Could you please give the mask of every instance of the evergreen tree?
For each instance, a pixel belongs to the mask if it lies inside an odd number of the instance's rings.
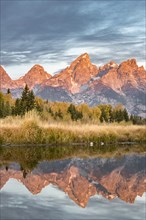
[[[9,88],[8,87],[7,94],[11,94],[11,92]]]
[[[129,116],[127,111],[126,108],[123,110],[123,116],[125,121],[128,122],[129,120]]]
[[[27,84],[26,84],[23,90],[21,98],[22,101],[27,101],[28,96],[29,92],[29,88],[28,88]]]
[[[21,106],[21,100],[18,98],[17,97],[15,104],[15,109],[14,107],[13,113],[16,115],[21,115],[22,111]]]
[[[115,121],[116,120],[118,122],[120,122],[124,120],[123,111],[124,110],[119,109],[121,110],[117,110],[116,113]]]
[[[76,109],[74,105],[73,104],[69,104],[71,105],[69,106],[67,112],[70,113],[71,117],[71,118],[73,121],[77,121],[78,119],[82,119],[83,117],[83,116],[82,112],[81,112],[77,110]]]
[[[74,105],[73,104],[69,104],[71,105],[69,106],[67,111],[69,112],[67,113],[74,114],[76,110]]]
[[[35,108],[35,97],[33,91],[30,91],[27,85],[26,83],[26,85],[22,93],[22,94],[19,105],[19,111],[20,109],[19,114],[22,115],[23,115],[27,112]]]
[[[35,97],[33,91],[31,90],[28,94],[28,101],[27,99],[28,103],[27,102],[28,105],[27,111],[29,111],[35,108]]]

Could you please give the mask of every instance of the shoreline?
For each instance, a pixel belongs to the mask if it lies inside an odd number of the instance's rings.
[[[63,147],[71,147],[75,146],[76,147],[81,147],[79,146],[83,147],[83,146],[87,147],[103,147],[103,148],[107,146],[121,146],[119,147],[124,146],[122,147],[139,145],[144,145],[146,144],[145,140],[144,142],[119,142],[103,143],[105,144],[93,142],[87,143],[83,142],[85,143],[64,143],[66,144],[60,143],[55,143],[39,144],[35,143],[37,144],[30,144],[26,143],[20,144],[14,144],[8,143],[4,144],[0,144],[0,147],[37,147],[35,146],[40,147],[60,147],[58,146]],[[93,143],[93,145],[91,146],[91,143]]]
[[[25,144],[25,147],[20,145],[11,147],[12,146],[6,146],[8,147],[2,146],[0,148],[0,167],[2,166],[6,166],[10,163],[16,162],[21,164],[21,168],[22,167],[27,170],[30,170],[38,164],[39,162],[44,161],[50,161],[63,160],[77,158],[93,158],[97,157],[104,158],[119,158],[123,156],[134,154],[139,154],[146,155],[146,145],[144,144],[136,145],[132,144],[134,145],[113,145],[103,146],[91,146],[93,147],[85,146],[76,146],[78,145],[72,146],[48,146],[40,146],[36,145],[35,147],[31,146],[26,146]]]

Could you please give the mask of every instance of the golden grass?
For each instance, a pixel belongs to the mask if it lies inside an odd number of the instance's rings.
[[[42,121],[38,115],[34,112],[29,112],[22,118],[18,116],[16,117],[9,117],[0,120],[0,143],[5,144],[9,143],[12,144],[25,144],[29,143],[32,144],[34,143],[39,144],[70,143],[76,142],[77,143],[81,143],[94,142],[98,144],[102,142],[106,143],[129,142],[146,142],[146,127],[144,126],[124,124],[119,125],[115,124],[85,124],[73,122],[65,123],[67,122],[58,122]]]

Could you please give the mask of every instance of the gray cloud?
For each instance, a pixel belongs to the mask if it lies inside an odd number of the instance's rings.
[[[144,61],[145,13],[144,0],[125,0],[121,1],[109,0],[86,1],[81,0],[77,1],[65,0],[58,1],[42,0],[43,1],[35,0],[27,1],[29,0],[3,0],[1,4],[1,61],[2,65],[17,65],[21,64],[50,62],[55,63],[62,61],[69,63],[83,50],[87,50],[91,56],[92,61],[96,63],[104,63],[113,60],[120,62],[128,58],[135,57],[140,61]]]

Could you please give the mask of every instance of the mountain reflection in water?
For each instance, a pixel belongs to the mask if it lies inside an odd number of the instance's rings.
[[[31,171],[22,169],[19,163],[10,163],[6,165],[2,165],[0,169],[0,188],[4,188],[5,184],[12,178],[17,180],[23,184],[32,194],[39,194],[42,190],[42,189],[50,184],[57,186],[61,190],[68,194],[69,198],[77,204],[82,207],[86,207],[89,200],[91,196],[99,195],[103,197],[107,200],[112,200],[117,197],[127,203],[134,203],[137,196],[142,196],[145,191],[146,187],[146,156],[141,154],[142,155],[131,154],[133,155],[128,155],[117,158],[93,158],[83,159],[77,158],[52,161],[43,161],[38,163]],[[98,205],[98,199],[97,201],[97,207]],[[49,204],[49,197],[48,202]]]

